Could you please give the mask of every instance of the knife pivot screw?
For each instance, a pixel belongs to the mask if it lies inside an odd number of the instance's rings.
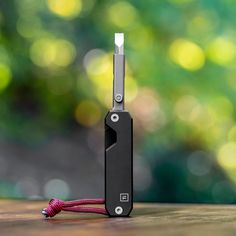
[[[115,97],[116,102],[120,103],[121,101],[122,103],[123,98],[121,94],[117,94]]]
[[[123,212],[123,208],[121,206],[117,206],[115,209],[115,213],[118,215],[121,215]]]
[[[117,115],[116,113],[111,115],[111,119],[113,122],[117,122],[119,119],[118,113]]]

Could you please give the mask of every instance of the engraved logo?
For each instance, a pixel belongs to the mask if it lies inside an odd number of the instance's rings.
[[[129,193],[120,193],[120,202],[129,202]]]

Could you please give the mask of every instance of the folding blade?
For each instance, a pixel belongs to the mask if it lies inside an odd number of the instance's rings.
[[[115,33],[115,44],[113,60],[113,77],[114,75],[113,82],[113,110],[124,110],[124,85],[125,69],[125,65],[124,46],[124,34],[122,33]]]

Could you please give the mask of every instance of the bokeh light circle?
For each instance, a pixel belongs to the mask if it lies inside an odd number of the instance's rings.
[[[12,78],[12,73],[10,67],[8,65],[1,63],[0,64],[0,92],[4,90],[9,84]]]
[[[44,189],[44,196],[49,199],[56,197],[62,199],[66,199],[68,198],[70,194],[70,190],[69,186],[64,180],[58,179],[51,179],[45,184]]]
[[[74,18],[79,15],[82,9],[82,1],[80,0],[49,0],[47,1],[50,11],[59,16],[65,18],[70,18],[68,19]]]
[[[37,65],[41,67],[65,67],[72,63],[75,58],[76,54],[76,50],[74,45],[70,42],[64,39],[63,39],[42,38],[35,41],[32,45],[30,49],[30,56],[33,62]]]
[[[169,49],[169,53],[170,57],[175,63],[179,65],[185,69],[190,71],[194,71],[198,70],[204,66],[205,60],[205,56],[203,51],[200,46],[199,46],[193,42],[185,39],[176,39],[171,45]]]
[[[94,102],[89,100],[85,100],[78,104],[75,110],[75,118],[77,122],[84,126],[90,127],[98,123],[101,117],[101,112],[99,106]]]

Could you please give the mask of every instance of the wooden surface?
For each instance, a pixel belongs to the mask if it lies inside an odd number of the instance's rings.
[[[127,218],[109,218],[105,216],[91,214],[73,213],[63,212],[52,219],[45,219],[41,214],[41,209],[47,206],[47,202],[21,201],[16,201],[0,200],[0,235],[25,235],[23,236],[31,235],[33,236],[38,235],[42,236],[51,235],[65,236],[84,235],[104,236],[123,235],[137,236],[142,235],[146,236],[151,235],[178,235],[182,236],[187,235],[196,236],[217,235],[236,235],[236,206],[230,205],[188,205],[166,204],[136,204],[131,217]]]

